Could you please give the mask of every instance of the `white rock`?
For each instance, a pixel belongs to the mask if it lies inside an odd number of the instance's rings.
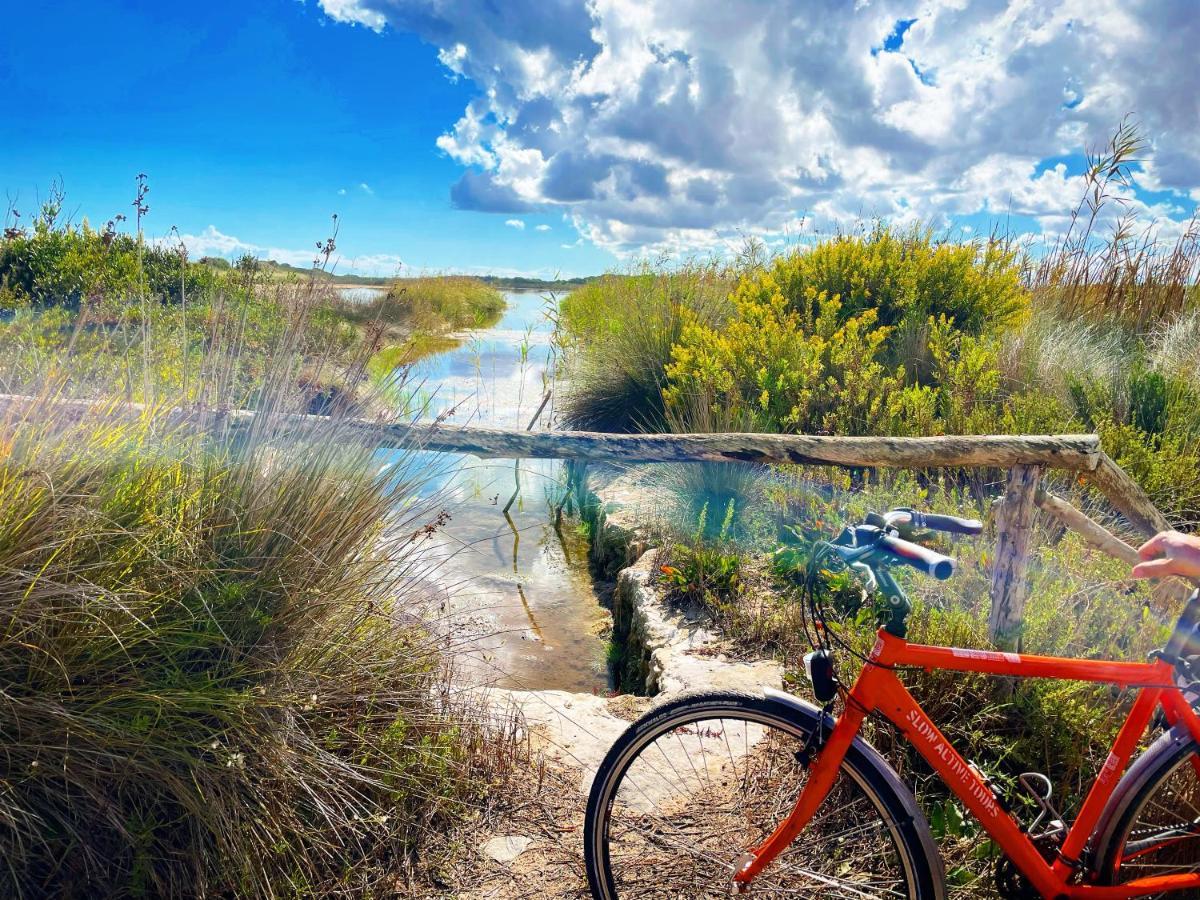
[[[512,835],[497,835],[486,842],[479,848],[482,853],[500,864],[509,864],[526,851],[532,842],[532,838],[526,836]]]
[[[489,702],[494,710],[517,708],[528,728],[532,750],[546,754],[549,759],[580,772],[580,786],[584,794],[588,791],[595,773],[608,750],[630,723],[610,712],[607,699],[600,696],[553,690],[525,691],[494,689],[489,692]]]
[[[624,636],[627,657],[637,659],[645,681],[645,692],[661,703],[683,691],[703,689],[757,691],[764,687],[780,688],[782,682],[782,667],[776,661],[762,660],[748,663],[731,661],[723,654],[714,654],[711,649],[720,638],[708,628],[703,617],[690,616],[666,603],[654,579],[656,551],[647,551],[633,566],[620,571],[613,600],[614,626]]]

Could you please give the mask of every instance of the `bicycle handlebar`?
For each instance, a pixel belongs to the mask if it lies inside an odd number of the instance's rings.
[[[954,516],[928,513],[924,513],[910,508],[901,508],[888,513],[885,517],[889,524],[906,524],[918,529],[929,529],[949,533],[967,535],[977,535],[982,533],[984,528],[983,523],[975,519],[966,519]]]
[[[954,559],[918,544],[887,534],[882,534],[879,538],[876,546],[898,561],[939,580],[947,580],[955,573],[956,564]]]

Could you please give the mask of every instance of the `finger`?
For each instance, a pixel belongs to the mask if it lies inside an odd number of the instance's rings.
[[[1160,532],[1140,546],[1137,551],[1140,558],[1146,560],[1153,559],[1163,553],[1167,532]]]
[[[1133,578],[1159,578],[1178,573],[1178,560],[1170,558],[1161,558],[1153,560],[1142,562],[1134,566],[1131,573]]]

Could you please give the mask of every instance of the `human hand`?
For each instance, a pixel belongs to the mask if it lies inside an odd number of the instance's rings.
[[[1133,578],[1158,578],[1174,575],[1190,578],[1200,578],[1200,537],[1185,534],[1175,531],[1164,531],[1150,539],[1138,549],[1138,554],[1142,561],[1134,566],[1131,573]]]

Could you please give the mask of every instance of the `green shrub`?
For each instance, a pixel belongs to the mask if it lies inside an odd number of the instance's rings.
[[[925,232],[898,233],[879,225],[866,235],[845,235],[775,261],[769,268],[745,274],[732,297],[730,315],[714,321],[685,311],[661,384],[665,415],[675,430],[754,430],[852,434],[891,433],[910,434],[989,430],[1004,417],[996,333],[1024,322],[1029,309],[1014,251],[994,241],[975,245],[938,244]],[[613,330],[603,315],[592,316],[598,330]],[[641,375],[647,395],[657,386],[649,374]],[[584,305],[593,310],[600,305],[592,295]],[[653,373],[658,360],[648,360],[643,369]],[[593,287],[593,295],[605,292],[603,283]]]
[[[714,545],[701,544],[694,546],[676,545],[669,557],[660,567],[660,577],[673,595],[687,602],[700,604],[711,609],[715,616],[726,605],[734,601],[740,588],[741,560],[737,554]]]
[[[85,299],[115,310],[141,294],[175,304],[185,297],[199,298],[228,283],[227,275],[203,264],[186,262],[175,248],[157,244],[143,244],[138,237],[116,231],[113,222],[98,232],[85,221],[80,225],[60,224],[61,197],[47,202],[29,230],[13,229],[0,237],[0,284],[4,289],[6,309],[18,305],[78,307]]]
[[[790,308],[806,319],[816,319],[825,296],[839,299],[842,322],[874,309],[878,325],[890,328],[887,347],[890,363],[911,362],[898,354],[907,335],[922,330],[930,319],[951,319],[959,330],[971,335],[994,333],[1020,324],[1028,315],[1029,299],[1020,282],[1021,267],[1016,250],[998,241],[959,243],[935,241],[930,232],[916,229],[900,232],[878,223],[867,233],[841,235],[775,261],[767,271],[748,277],[739,290],[742,295],[764,301],[780,294]]]
[[[1200,439],[1175,433],[1159,434],[1145,432],[1132,424],[1103,420],[1097,425],[1103,448],[1122,468],[1136,480],[1160,509],[1173,521],[1194,523],[1200,519]]]
[[[718,325],[689,321],[684,327],[666,370],[667,384],[662,396],[674,420],[701,431],[783,431],[869,433],[882,419],[884,396],[900,384],[876,359],[889,330],[877,327],[874,309],[848,319],[842,316],[840,300],[823,295],[803,311],[792,309],[778,292],[763,300],[759,290],[741,286],[733,297],[734,316]]]

